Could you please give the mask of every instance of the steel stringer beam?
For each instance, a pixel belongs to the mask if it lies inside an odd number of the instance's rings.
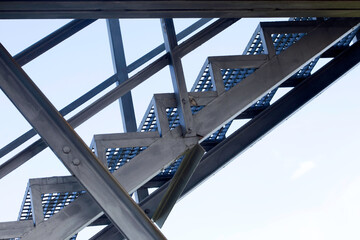
[[[148,218],[117,181],[101,163],[56,109],[19,66],[14,61],[10,54],[0,45],[0,86],[2,90],[39,134],[52,150],[68,169],[79,181],[101,207],[109,218],[117,227],[121,231],[130,239],[166,239],[159,230]]]
[[[0,7],[0,18],[7,19],[18,19],[39,18],[43,19],[56,18],[163,18],[191,18],[212,17],[216,18],[239,17],[290,17],[294,16],[315,17],[356,17],[360,16],[360,3],[356,0],[347,0],[343,1],[339,0],[290,0],[286,1],[282,0],[198,0],[194,1],[182,0],[173,0],[167,1],[157,0],[139,1],[123,0],[101,1],[81,0],[65,1],[67,0],[25,1],[12,0],[14,1],[2,1]]]
[[[17,238],[28,231],[32,231],[30,230],[34,229],[34,224],[32,220],[27,220],[25,221],[3,222],[0,223],[0,239],[6,239]],[[115,229],[117,230],[118,229],[114,228]]]
[[[196,170],[190,179],[179,200],[203,182],[222,168],[232,160],[258,141],[265,135],[295,113],[307,103],[320,94],[360,62],[360,40],[340,54],[312,75],[305,79],[276,102],[264,110],[251,120],[205,154]],[[166,192],[170,182],[168,182],[155,191],[147,198],[139,204],[144,211],[151,217],[154,213],[160,202]],[[110,236],[114,239],[123,239],[121,233],[117,231],[114,225],[110,224],[91,238],[91,240],[99,240],[106,239]]]
[[[203,136],[204,141],[209,135],[244,111],[254,103],[261,97],[280,85],[302,67],[315,58],[324,52],[340,39],[353,30],[359,25],[359,19],[331,19],[326,21],[321,22],[313,29],[297,42],[278,55],[273,56],[253,73],[229,90],[221,94],[195,115],[194,114],[195,126],[198,136]],[[240,64],[238,67],[242,67]],[[202,123],[207,122],[207,124]]]

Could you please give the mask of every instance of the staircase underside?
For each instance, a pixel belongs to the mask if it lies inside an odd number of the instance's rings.
[[[12,157],[0,166],[1,179],[49,146],[73,176],[30,179],[17,221],[0,223],[0,239],[42,239],[45,235],[52,239],[76,239],[77,233],[87,226],[108,225],[91,239],[165,239],[154,223],[161,227],[176,202],[287,118],[357,64],[360,59],[360,44],[357,40],[360,18],[319,18],[323,16],[359,16],[358,1],[347,1],[353,10],[322,10],[322,4],[327,3],[330,7],[335,1],[303,1],[298,7],[319,5],[319,9],[306,12],[299,11],[304,17],[291,18],[287,21],[260,23],[250,40],[242,55],[208,57],[189,92],[186,86],[180,59],[240,19],[228,18],[215,20],[202,19],[176,35],[172,19],[161,19],[165,43],[133,63],[126,65],[118,20],[107,20],[112,48],[115,74],[58,112],[20,67],[96,20],[74,20],[17,55],[11,56],[4,47],[0,48],[0,86],[3,91],[34,128],[0,150],[0,157],[4,156],[33,136],[39,134],[41,138]],[[95,134],[90,146],[85,145],[74,129],[119,98],[121,103],[125,133]],[[155,93],[139,126],[132,119],[133,108],[130,91],[169,64],[174,93]],[[40,5],[22,4],[15,1],[4,4],[0,10],[3,18],[39,17]],[[56,5],[57,9],[51,13],[46,9],[41,17],[63,18],[72,16],[74,9],[83,7],[86,1],[74,2],[68,4]],[[158,12],[150,13],[145,17],[172,17],[183,16],[180,9],[164,15],[165,7],[179,8],[185,4],[181,1],[167,1]],[[243,5],[247,1],[226,1],[222,6],[226,8],[226,12],[219,11],[219,16],[235,17],[250,16],[247,12],[230,10],[229,6]],[[118,85],[65,121],[64,116],[104,90],[114,82]],[[123,14],[121,4],[113,13],[100,11],[96,17],[108,17]],[[247,119],[246,123],[231,133],[229,129],[233,121]],[[278,88],[292,89],[280,99],[273,100]],[[256,16],[273,16],[270,10],[258,14],[260,1],[255,1]],[[313,71],[320,58],[332,58],[317,71]],[[86,9],[78,16],[85,17],[93,13],[94,9]],[[145,63],[149,63],[129,78],[128,74]],[[149,11],[136,4],[126,3],[140,11]],[[220,1],[213,1],[209,6],[216,8]],[[123,17],[137,17],[139,13],[133,13]],[[178,43],[184,36],[191,34],[185,41]],[[289,9],[298,1],[289,1]],[[286,11],[275,16],[289,16]],[[148,188],[158,188],[149,195]],[[273,1],[263,1],[267,7]],[[48,7],[55,7],[53,0]],[[95,8],[97,3],[87,5]],[[204,9],[204,17],[209,10]],[[198,33],[190,34],[199,28]],[[340,1],[336,6],[342,8]],[[134,193],[135,202],[131,197]]]

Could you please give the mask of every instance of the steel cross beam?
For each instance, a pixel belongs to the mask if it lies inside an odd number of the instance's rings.
[[[73,20],[42,39],[22,51],[14,56],[14,59],[21,67],[39,56],[58,44],[65,40],[92,23],[96,21],[96,19],[82,19],[78,20]]]
[[[292,115],[307,103],[320,94],[333,83],[340,79],[342,75],[349,71],[360,62],[360,40],[340,54],[312,75],[299,84],[278,100],[228,137],[204,155],[199,165],[190,179],[179,200],[203,182],[222,168],[232,160],[258,141],[265,135]],[[168,182],[155,191],[147,198],[139,204],[144,211],[151,217],[154,213],[160,202],[166,192],[170,182]],[[110,224],[91,238],[91,240],[119,239],[123,238],[122,234],[111,224]]]
[[[161,19],[161,23],[164,40],[166,50],[169,54],[169,65],[171,77],[176,98],[177,102],[177,109],[178,111],[180,124],[184,135],[194,135],[194,131],[193,127],[194,123],[190,106],[189,98],[184,75],[180,56],[173,51],[178,45],[176,37],[175,29],[174,24],[172,19]]]
[[[117,85],[118,85],[124,82],[128,79],[128,75],[126,62],[124,49],[121,32],[119,20],[117,19],[107,19],[108,32],[111,50],[113,62],[114,69],[115,73],[118,78]],[[120,109],[122,117],[123,125],[124,132],[136,132],[137,128],[133,103],[131,91],[119,98]]]
[[[0,86],[3,91],[39,134],[46,142],[71,173],[76,176],[79,181],[88,191],[115,225],[130,239],[166,239],[159,230],[148,218],[117,181],[101,163],[71,127],[25,73],[14,61],[10,54],[0,45]]]
[[[294,16],[315,17],[356,17],[360,16],[360,3],[356,0],[316,0],[312,1],[306,0],[290,0],[286,1],[278,0],[201,0],[194,1],[182,0],[172,0],[168,1],[156,0],[141,1],[121,0],[102,1],[84,0],[78,0],[68,1],[64,0],[26,1],[16,1],[3,1],[0,6],[0,18],[6,19],[13,18],[21,19],[36,18],[123,18],[191,18],[212,17],[217,18],[238,17],[290,17]]]

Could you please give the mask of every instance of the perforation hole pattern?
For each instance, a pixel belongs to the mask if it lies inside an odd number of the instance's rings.
[[[245,50],[244,54],[247,55],[253,55],[264,54],[264,49],[262,40],[260,34],[260,32],[258,32],[252,40],[249,41],[252,41],[250,45],[247,50]]]
[[[184,156],[181,157],[174,162],[168,167],[162,170],[158,175],[161,176],[166,176],[173,175],[176,171],[180,165],[182,160],[183,160]]]
[[[108,168],[111,173],[118,169],[122,166],[128,162],[141,152],[145,150],[148,147],[144,146],[139,146],[141,147],[118,148],[108,148],[106,152],[106,156],[108,167]]]
[[[30,191],[27,191],[26,193],[26,197],[21,208],[20,214],[19,215],[18,220],[22,221],[25,220],[32,220],[32,208],[31,204]]]
[[[82,194],[86,191],[80,191],[78,192],[51,193],[41,194],[42,203],[44,218],[45,222],[47,220],[66,206],[72,202]],[[29,220],[33,220],[32,211],[31,200],[30,195],[30,191],[26,192],[26,197],[21,209],[19,219],[20,221]],[[75,234],[70,240],[75,240],[78,234]],[[20,239],[19,237],[15,239]]]
[[[81,191],[77,192],[71,192],[55,193],[51,193],[41,194],[44,217],[44,220],[47,220],[52,216],[68,205],[76,199],[81,195],[85,193],[85,191]]]
[[[223,77],[224,86],[226,91],[233,87],[238,83],[244,79],[255,71],[255,68],[245,68],[243,69],[221,69],[221,73]]]
[[[194,92],[199,92],[212,91],[214,90],[213,85],[211,80],[211,76],[209,70],[209,64],[205,69],[202,75],[197,82],[194,89]]]
[[[150,110],[147,114],[147,116],[142,126],[140,131],[143,132],[148,132],[157,131],[156,117],[154,107],[153,105]]]

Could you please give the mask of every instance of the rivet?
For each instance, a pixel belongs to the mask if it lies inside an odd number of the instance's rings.
[[[71,153],[70,152],[71,150],[69,146],[64,146],[63,149],[62,149],[65,154]]]
[[[76,166],[80,165],[80,160],[77,158],[76,158],[72,160],[72,163]]]

